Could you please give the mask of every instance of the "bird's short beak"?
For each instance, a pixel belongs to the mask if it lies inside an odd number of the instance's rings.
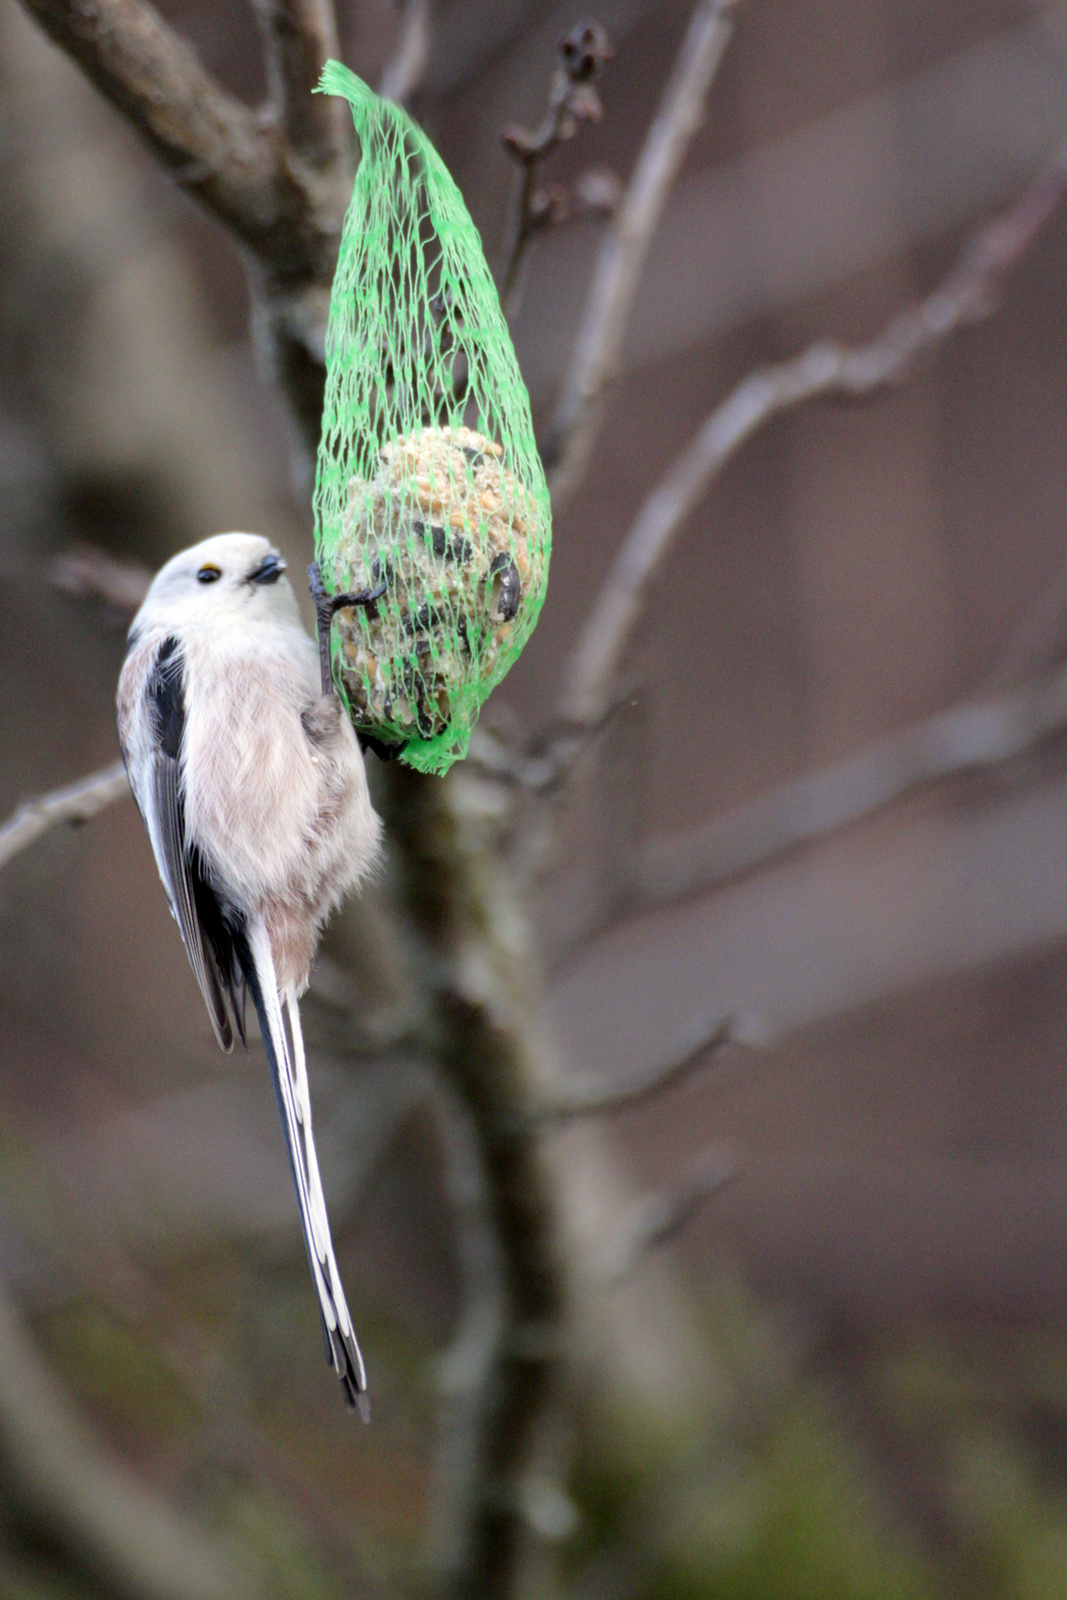
[[[266,556],[260,564],[249,575],[248,582],[267,585],[276,582],[285,570],[285,563],[273,552]]]

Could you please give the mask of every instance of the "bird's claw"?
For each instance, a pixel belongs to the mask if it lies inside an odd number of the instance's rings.
[[[352,593],[329,595],[325,592],[319,562],[312,562],[308,568],[309,588],[315,605],[322,688],[324,694],[328,694],[334,689],[331,662],[331,631],[333,616],[340,610],[352,607],[371,605],[384,594],[386,585],[383,580],[377,587]]]

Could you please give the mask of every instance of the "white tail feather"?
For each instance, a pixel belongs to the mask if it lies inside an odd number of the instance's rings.
[[[320,1263],[327,1268],[339,1323],[343,1332],[352,1335],[352,1325],[333,1247],[312,1126],[310,1096],[305,1053],[295,986],[291,985],[286,989],[285,998],[292,1036],[295,1072],[294,1081],[296,1104],[303,1125],[312,1221]]]
[[[333,1361],[353,1405],[359,1403],[366,1387],[365,1369],[342,1288],[331,1237],[313,1135],[305,1053],[295,992],[291,987],[284,995],[292,1034],[292,1049],[286,1034],[269,937],[262,923],[249,927],[248,943],[261,1000],[261,1022],[271,1063],[288,1147],[307,1252]]]

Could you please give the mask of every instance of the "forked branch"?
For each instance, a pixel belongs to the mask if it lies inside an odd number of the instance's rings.
[[[280,135],[250,109],[231,96],[202,65],[193,50],[143,0],[21,0],[26,9],[136,128],[183,189],[194,195],[277,277],[322,276],[327,269],[308,191],[292,170]]]
[[[324,172],[341,163],[348,150],[346,136],[350,123],[344,105],[336,97],[314,95],[326,59],[339,56],[337,24],[332,0],[252,0],[263,36],[271,105],[288,144],[295,157],[315,171]]]

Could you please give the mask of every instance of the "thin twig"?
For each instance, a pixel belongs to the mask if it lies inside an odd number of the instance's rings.
[[[227,93],[198,60],[193,50],[143,0],[21,0],[25,8],[131,122],[181,186],[211,210],[277,276],[290,279],[304,275],[328,282],[330,253],[313,218],[314,206],[303,182],[298,181],[278,134],[249,108]]]
[[[604,1286],[615,1286],[627,1278],[652,1250],[676,1236],[706,1200],[720,1192],[738,1176],[739,1158],[729,1146],[713,1143],[691,1162],[678,1179],[636,1202],[604,1254],[602,1270]]]
[[[1063,143],[1010,209],[977,230],[942,283],[924,301],[897,314],[879,336],[866,345],[852,350],[833,343],[817,343],[793,360],[751,374],[716,408],[644,503],[613,564],[573,654],[561,703],[563,721],[595,723],[611,697],[617,673],[642,614],[649,589],[687,518],[715,478],[749,438],[774,417],[803,402],[832,395],[864,399],[907,378],[919,357],[935,351],[952,333],[985,320],[995,311],[1008,276],[1018,267],[1067,193],[1067,147]]]
[[[55,557],[49,565],[47,573],[48,579],[55,588],[77,598],[101,601],[118,612],[129,615],[136,611],[144,599],[152,578],[151,571],[141,563],[120,560],[86,542],[72,545]]]
[[[1056,674],[1007,696],[955,706],[899,733],[878,740],[836,765],[786,784],[679,838],[657,841],[645,846],[629,906],[648,907],[709,890],[763,866],[786,851],[826,836],[867,817],[922,786],[993,767],[1017,757],[1067,729],[1067,667]]]
[[[263,36],[271,106],[295,157],[317,171],[326,172],[342,164],[347,151],[346,134],[350,125],[344,104],[335,97],[313,94],[327,59],[340,55],[336,17],[332,0],[252,0]]]
[[[0,867],[4,866],[16,855],[27,848],[45,833],[62,824],[79,824],[87,821],[129,793],[129,784],[123,764],[119,762],[67,787],[21,803],[7,822],[0,826]]]
[[[532,1120],[539,1126],[551,1125],[583,1117],[603,1115],[635,1107],[677,1085],[696,1070],[710,1064],[709,1058],[735,1041],[737,1037],[735,1016],[717,1010],[698,1017],[662,1059],[622,1083],[601,1078],[577,1077],[563,1084],[551,1102],[540,1108]]]
[[[604,29],[596,22],[578,23],[559,43],[559,62],[553,76],[546,114],[536,131],[530,132],[513,124],[501,135],[505,150],[520,168],[520,179],[506,230],[501,295],[509,315],[516,311],[521,269],[532,241],[541,232],[565,220],[568,210],[568,197],[562,186],[540,187],[539,179],[546,161],[559,146],[573,138],[580,123],[599,121],[603,111],[595,84],[604,63],[614,54]]]
[[[549,472],[554,504],[558,511],[575,489],[592,450],[598,429],[601,397],[616,373],[626,328],[645,262],[669,193],[691,139],[703,120],[706,97],[733,29],[728,15],[736,0],[699,0],[663,97],[599,260],[571,365],[546,436],[542,442],[542,455]]]
[[[379,90],[380,96],[404,105],[419,87],[430,59],[432,31],[432,0],[406,0],[397,48],[383,70]]]

